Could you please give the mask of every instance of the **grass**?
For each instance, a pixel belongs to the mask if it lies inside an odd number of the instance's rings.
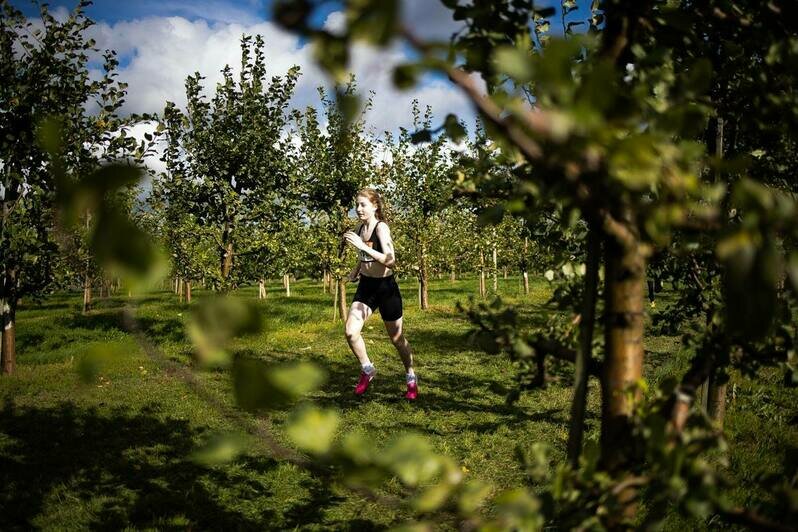
[[[18,372],[0,382],[0,529],[128,528],[181,529],[381,529],[411,518],[405,509],[384,507],[314,474],[255,450],[226,465],[205,467],[190,459],[215,434],[237,430],[229,374],[220,371],[198,372],[192,386],[180,374],[147,355],[122,325],[124,305],[134,303],[139,324],[164,355],[180,367],[191,365],[191,346],[183,331],[191,309],[166,291],[139,297],[102,299],[88,315],[81,315],[78,294],[58,294],[39,303],[25,302],[18,314]],[[366,345],[380,372],[365,400],[351,394],[359,369],[345,342],[341,322],[332,323],[332,301],[317,282],[303,281],[292,284],[292,298],[286,298],[278,282],[270,285],[268,299],[257,302],[269,325],[263,334],[236,339],[232,350],[271,361],[310,360],[325,369],[329,380],[312,400],[340,412],[342,431],[364,430],[376,447],[407,431],[424,434],[436,450],[454,457],[469,475],[491,483],[498,489],[529,483],[515,457],[516,444],[549,443],[556,461],[563,460],[571,392],[566,381],[524,393],[516,405],[505,404],[514,369],[503,355],[489,355],[468,344],[469,325],[453,306],[476,292],[476,280],[433,281],[430,293],[431,310],[417,310],[415,283],[403,280],[406,334],[414,350],[421,394],[417,404],[405,403],[403,367],[377,316],[364,329]],[[757,486],[769,475],[781,474],[798,449],[796,392],[779,386],[777,373],[768,371],[757,383],[734,375],[725,427],[730,444],[728,474],[737,487],[729,494],[736,503],[763,507],[764,512],[776,515],[771,489]],[[653,382],[684,369],[677,337],[647,337],[646,379]],[[546,281],[533,281],[531,295],[523,296],[520,278],[500,280],[501,296],[520,307],[529,320],[546,320],[549,291]],[[81,358],[96,345],[111,346],[116,356],[89,385],[81,380],[77,371]],[[588,437],[597,437],[600,398],[597,383],[591,380],[587,421]],[[290,411],[277,411],[264,422],[279,441],[286,442],[282,429]],[[705,527],[673,515],[666,522],[666,528]],[[244,287],[236,296],[255,299],[256,289]],[[386,491],[398,493],[396,485],[388,485]],[[206,294],[194,291],[200,301]]]

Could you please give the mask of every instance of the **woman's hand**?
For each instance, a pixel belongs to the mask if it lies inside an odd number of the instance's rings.
[[[359,270],[355,273],[351,273],[348,277],[348,282],[353,283],[357,282],[360,276]]]
[[[352,231],[348,231],[343,235],[347,242],[360,251],[367,247],[359,235]]]

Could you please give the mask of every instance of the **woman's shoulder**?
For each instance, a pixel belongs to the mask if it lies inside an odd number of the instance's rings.
[[[379,234],[390,234],[390,230],[388,225],[385,221],[381,220],[379,220],[375,228],[375,231]]]

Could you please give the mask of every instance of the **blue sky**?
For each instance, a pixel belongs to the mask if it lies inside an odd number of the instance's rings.
[[[206,94],[210,94],[221,77],[219,72],[227,63],[235,70],[240,61],[239,41],[243,34],[261,34],[265,38],[267,63],[270,75],[280,75],[293,65],[300,65],[302,73],[292,104],[298,108],[319,104],[315,87],[328,85],[329,81],[315,64],[307,42],[283,31],[270,21],[271,0],[96,0],[87,10],[87,15],[98,23],[90,31],[99,48],[117,50],[120,60],[119,79],[130,84],[124,111],[139,113],[160,113],[168,100],[181,106],[185,101],[184,83],[187,76],[199,71],[206,77]],[[408,92],[396,91],[391,82],[392,67],[407,60],[407,50],[398,45],[383,51],[361,46],[354,50],[351,67],[363,92],[372,91],[376,93],[368,120],[375,133],[411,126],[411,101],[417,98],[422,107],[431,106],[437,121],[450,112],[473,124],[474,111],[462,93],[441,76],[430,76],[419,86]],[[459,28],[459,24],[451,20],[451,13],[436,0],[404,0],[403,21],[422,37],[446,38]],[[332,28],[343,20],[336,1],[329,1],[316,16],[316,23]],[[64,14],[78,3],[74,0],[50,0],[50,10]],[[11,0],[13,4],[32,17],[38,16],[38,7],[29,0]],[[561,32],[559,14],[552,19],[552,33]],[[540,5],[548,3],[560,6],[559,0],[547,0]],[[580,12],[568,18],[585,18]]]

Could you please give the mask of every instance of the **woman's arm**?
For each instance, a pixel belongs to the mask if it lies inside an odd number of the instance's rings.
[[[381,253],[377,252],[370,248],[365,251],[368,253],[387,268],[393,268],[395,265],[395,252],[390,230],[387,224],[383,223],[378,225],[375,229],[379,238],[383,252]]]
[[[372,257],[378,262],[389,268],[393,268],[395,263],[393,242],[387,224],[383,223],[378,225],[375,229],[382,245],[383,252],[377,251],[365,244],[360,236],[350,230],[344,234],[345,239],[356,248],[363,251]]]

